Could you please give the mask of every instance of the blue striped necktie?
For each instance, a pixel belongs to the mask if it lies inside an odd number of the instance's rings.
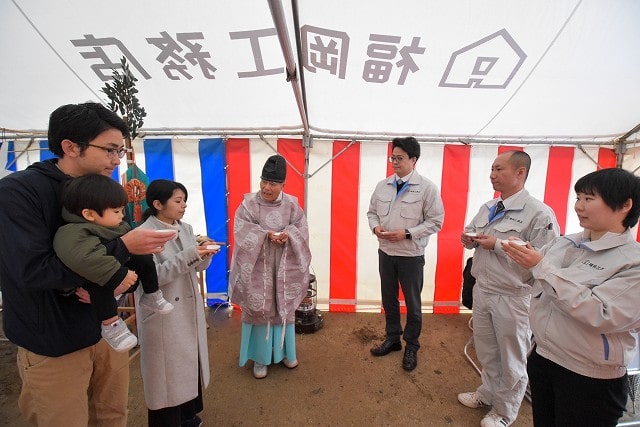
[[[498,215],[501,212],[505,210],[505,207],[502,201],[498,201],[493,210],[493,212],[490,211],[489,216],[489,220],[490,222],[494,220]]]

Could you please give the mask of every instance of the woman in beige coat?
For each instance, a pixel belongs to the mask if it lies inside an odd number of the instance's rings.
[[[160,287],[166,299],[174,305],[174,310],[169,314],[160,316],[139,305],[135,306],[141,352],[141,369],[150,427],[200,426],[202,422],[197,415],[203,409],[202,388],[207,387],[210,379],[204,304],[198,285],[197,272],[207,269],[212,257],[219,249],[211,249],[212,242],[197,243],[191,226],[181,221],[186,208],[187,190],[182,184],[167,180],[155,180],[148,187],[146,197],[149,208],[145,213],[145,222],[139,227],[159,230],[178,230],[177,237],[167,242],[163,251],[154,255]]]

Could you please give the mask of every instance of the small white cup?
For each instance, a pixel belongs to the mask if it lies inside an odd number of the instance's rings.
[[[519,240],[503,240],[502,243],[505,244],[509,243],[513,243],[520,246],[526,246],[526,242],[518,239]]]
[[[465,234],[466,236],[474,238],[478,236],[479,235],[475,232],[465,232]]]
[[[216,250],[220,249],[220,245],[214,244],[210,245],[207,245],[206,248],[208,250]]]
[[[162,235],[173,235],[173,236],[170,240],[177,238],[178,233],[176,230],[164,229],[158,229],[154,231]]]
[[[175,230],[163,229],[158,229],[154,231],[161,234],[173,234],[177,232]]]

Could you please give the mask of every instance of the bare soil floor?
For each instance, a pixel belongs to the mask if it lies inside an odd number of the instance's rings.
[[[378,359],[370,354],[369,348],[384,338],[384,317],[380,314],[324,313],[324,328],[313,334],[297,335],[298,367],[290,371],[281,364],[270,367],[268,376],[261,380],[253,379],[250,362],[244,367],[237,366],[241,325],[239,312],[209,308],[208,313],[208,333],[212,380],[205,394],[205,410],[200,414],[205,425],[242,426],[320,425],[325,426],[400,425],[451,426],[478,426],[486,410],[465,408],[455,400],[457,393],[475,389],[481,379],[463,355],[463,348],[471,333],[467,325],[470,315],[424,315],[422,346],[418,354],[418,367],[409,374],[401,368],[402,352],[394,352]],[[19,417],[17,406],[20,383],[15,362],[15,346],[3,340],[0,345],[0,425],[21,427],[27,425]],[[128,426],[146,426],[146,413],[138,357],[132,359]],[[525,400],[515,426],[532,426],[531,405]]]
[[[420,425],[425,426],[478,426],[486,410],[464,408],[456,399],[457,393],[475,389],[481,379],[463,354],[463,348],[471,333],[467,325],[470,315],[424,315],[422,346],[418,354],[418,368],[409,374],[401,368],[402,352],[395,352],[378,359],[370,355],[369,348],[383,338],[384,320],[381,314],[324,313],[324,328],[313,334],[297,335],[298,368],[290,370],[282,365],[270,366],[267,378],[260,380],[253,379],[250,362],[244,367],[237,366],[241,324],[239,312],[209,308],[208,313],[208,333],[212,381],[205,393],[205,410],[200,414],[206,426],[281,426],[285,425],[352,426]],[[0,426],[22,427],[27,424],[19,418],[17,403],[20,386],[15,360],[15,346],[6,341],[0,341]],[[129,406],[129,427],[146,426],[146,411],[139,368],[139,359],[132,358]],[[513,426],[532,426],[531,404],[524,400],[519,417]]]

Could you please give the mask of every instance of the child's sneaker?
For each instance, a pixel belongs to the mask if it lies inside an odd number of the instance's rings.
[[[161,290],[157,291],[149,294],[143,293],[139,300],[139,304],[155,312],[162,314],[166,314],[170,312],[174,309],[174,306],[165,299],[164,298]]]
[[[132,334],[123,320],[119,318],[117,321],[109,325],[102,325],[102,330],[101,335],[114,350],[118,352],[125,352],[136,346],[137,342],[136,335]]]

